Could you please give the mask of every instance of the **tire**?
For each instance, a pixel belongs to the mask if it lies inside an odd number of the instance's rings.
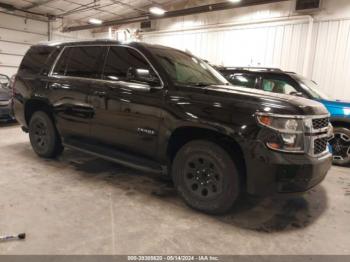
[[[334,128],[334,138],[330,140],[330,143],[332,147],[333,151],[333,164],[341,166],[346,166],[350,164],[350,130],[346,128],[342,127],[338,127]]]
[[[63,147],[60,138],[52,120],[48,115],[48,114],[42,111],[38,111],[33,114],[30,120],[29,129],[29,136],[32,147],[36,154],[41,157],[46,158],[55,158],[63,152]]]
[[[240,193],[240,179],[238,170],[231,156],[221,147],[215,143],[203,140],[197,140],[185,144],[178,152],[173,162],[172,170],[172,174],[175,186],[179,194],[189,206],[197,210],[210,214],[215,214],[217,215],[226,213],[231,210]]]

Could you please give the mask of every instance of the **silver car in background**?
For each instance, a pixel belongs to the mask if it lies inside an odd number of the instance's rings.
[[[12,103],[11,101],[12,97],[11,82],[9,77],[5,75],[1,74],[0,75],[0,121],[4,120],[6,121],[13,120],[12,107]]]

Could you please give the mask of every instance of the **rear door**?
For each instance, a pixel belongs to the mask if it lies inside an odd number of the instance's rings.
[[[56,114],[57,120],[57,127],[63,137],[68,138],[73,137],[79,139],[90,137],[90,122],[93,115],[93,106],[89,103],[88,96],[91,91],[91,83],[101,78],[103,63],[107,48],[96,46],[72,46],[64,49],[50,77],[48,87],[50,94],[50,100]]]
[[[142,54],[138,51],[132,48],[124,46],[111,46],[109,50],[105,64],[103,76],[104,81],[95,85],[92,91],[91,102],[94,106],[95,112],[91,127],[92,136],[100,142],[109,145],[113,145],[121,149],[151,157],[155,155],[158,141],[158,133],[160,122],[161,113],[160,109],[163,103],[163,90],[152,89],[146,82],[135,83],[128,78],[128,74],[131,68],[135,68],[138,70],[153,70],[151,66]]]

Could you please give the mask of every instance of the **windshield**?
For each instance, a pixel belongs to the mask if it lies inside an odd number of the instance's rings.
[[[321,100],[319,99],[329,100],[329,96],[320,91],[317,83],[309,79],[307,79],[301,76],[297,76],[298,81],[299,81],[302,88],[307,92],[315,99]]]
[[[202,60],[191,55],[178,50],[160,47],[152,47],[151,49],[153,53],[163,67],[171,78],[175,84],[190,85],[200,86],[221,85],[227,85],[229,84],[225,78],[218,72]]]

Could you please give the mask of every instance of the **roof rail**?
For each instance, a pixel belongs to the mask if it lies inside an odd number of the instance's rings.
[[[251,70],[261,71],[278,72],[283,72],[283,70],[279,68],[260,67],[224,67],[228,70],[248,70],[246,71]]]

